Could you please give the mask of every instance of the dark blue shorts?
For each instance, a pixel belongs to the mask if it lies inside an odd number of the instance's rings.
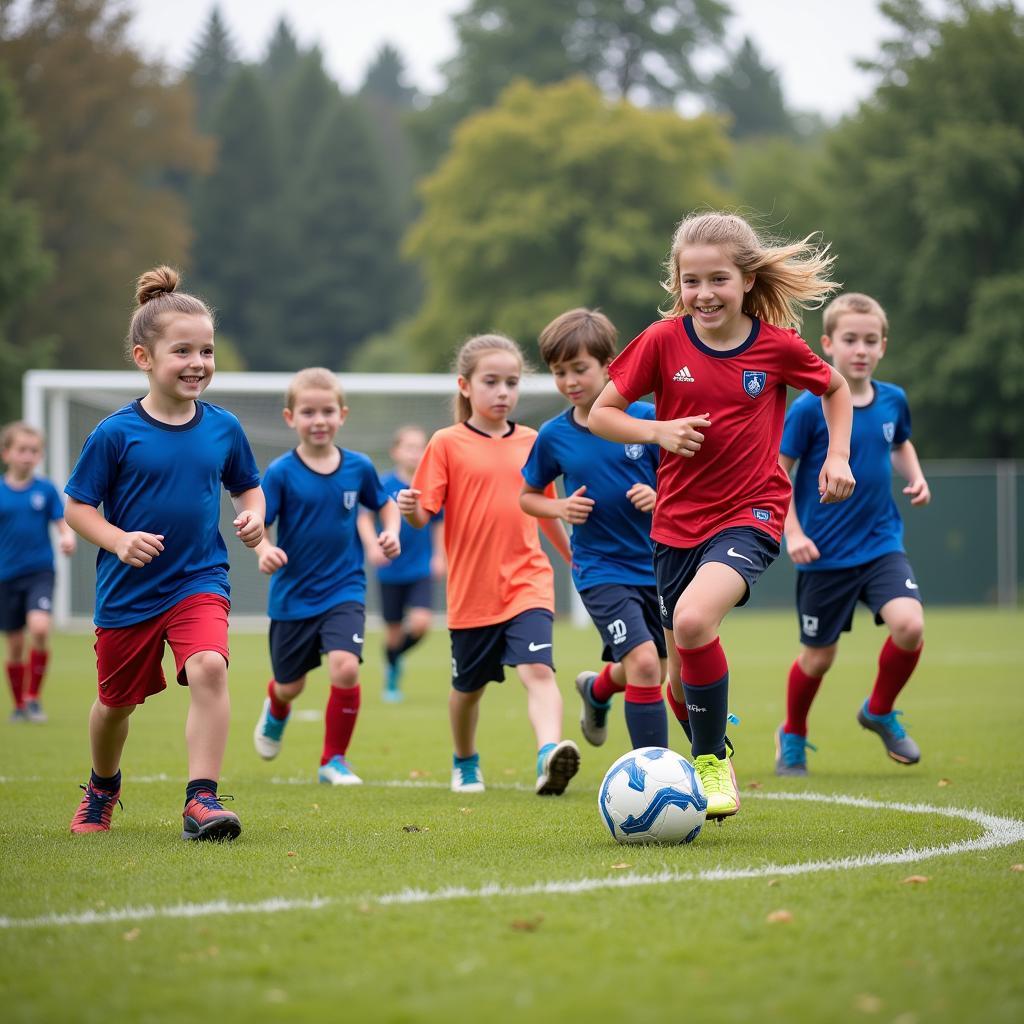
[[[462,692],[474,692],[492,681],[504,682],[504,665],[541,664],[554,668],[552,646],[553,614],[545,609],[529,609],[504,622],[480,627],[450,630],[452,657],[452,687]]]
[[[631,650],[643,643],[653,640],[660,658],[666,658],[666,644],[660,616],[656,586],[605,584],[588,588],[580,592],[580,598],[603,640],[602,661],[617,663]]]
[[[857,602],[862,601],[874,614],[876,624],[881,625],[880,609],[890,600],[900,597],[907,597],[921,601],[920,593],[912,567],[904,552],[891,552],[859,566],[833,570],[798,571],[796,592],[801,644],[811,647],[827,647],[837,642],[841,632],[850,631]]]
[[[381,604],[382,618],[386,624],[400,624],[408,608],[433,608],[433,581],[429,576],[406,583],[394,583],[380,582]]]
[[[0,632],[17,632],[23,629],[26,623],[28,613],[35,611],[52,613],[52,601],[54,585],[54,573],[51,569],[30,573],[0,582]]]
[[[742,606],[749,600],[751,587],[778,556],[780,549],[778,542],[762,530],[750,527],[734,527],[722,531],[695,547],[687,549],[670,547],[660,543],[655,543],[654,562],[662,626],[671,631],[674,610],[680,596],[693,580],[701,565],[711,562],[719,562],[730,566],[742,576],[747,585],[746,592],[736,606]]]
[[[345,602],[313,617],[292,621],[271,620],[269,635],[270,654],[275,680],[280,683],[295,682],[320,665],[323,653],[338,650],[353,653],[361,663],[364,638],[365,606],[357,602]]]

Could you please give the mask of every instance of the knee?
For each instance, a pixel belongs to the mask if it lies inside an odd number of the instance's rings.
[[[798,659],[799,666],[806,675],[813,677],[820,677],[826,674],[832,666],[837,649],[833,646],[822,648],[803,648]]]
[[[94,705],[94,714],[103,721],[109,723],[115,723],[123,721],[130,717],[132,713],[136,710],[137,705],[115,706],[108,706],[97,700]]]
[[[530,689],[549,687],[558,688],[553,671],[549,666],[541,664],[526,664],[517,666],[518,674],[523,685]]]
[[[201,651],[191,656],[186,663],[186,673],[190,685],[219,686],[226,685],[227,679],[227,667],[225,659],[220,653],[212,651]]]
[[[346,651],[331,651],[329,655],[329,670],[331,686],[342,688],[352,688],[358,683],[359,661],[355,655]]]
[[[21,632],[7,634],[7,650],[8,660],[14,663],[18,663],[22,660],[24,652],[24,634]]]
[[[628,682],[636,685],[647,686],[660,685],[664,675],[661,661],[653,644],[644,644],[630,652],[623,660]]]
[[[432,619],[432,613],[428,610],[418,609],[411,612],[409,618],[409,632],[414,636],[418,637],[427,633],[431,625]]]
[[[923,642],[923,615],[911,613],[892,623],[890,627],[891,636],[895,644],[901,648],[908,651],[917,650]]]
[[[692,605],[684,605],[680,603],[677,607],[673,621],[673,632],[676,643],[684,649],[700,646],[707,641],[708,633],[714,633],[717,623],[712,622],[706,611]]]

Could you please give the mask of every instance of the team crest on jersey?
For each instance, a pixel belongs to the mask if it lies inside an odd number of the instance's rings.
[[[42,510],[45,506],[45,498],[41,493],[35,492],[30,496],[30,503],[33,510],[38,511]]]
[[[644,451],[644,445],[637,443],[624,444],[625,454],[630,460],[638,460],[642,458]]]
[[[755,399],[763,392],[766,382],[766,372],[762,371],[749,371],[745,370],[743,373],[743,386],[745,391],[751,399]]]
[[[892,443],[895,435],[895,422],[884,422],[882,426],[883,437],[887,443]]]
[[[351,510],[356,506],[358,495],[358,491],[343,491],[343,503],[346,510]]]

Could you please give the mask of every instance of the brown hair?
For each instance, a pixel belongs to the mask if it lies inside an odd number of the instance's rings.
[[[24,421],[13,421],[0,428],[0,451],[6,451],[13,443],[17,435],[23,433],[36,437],[42,443],[46,442],[43,432],[34,426]]]
[[[495,333],[489,333],[472,337],[465,341],[458,351],[454,363],[454,369],[456,373],[467,380],[471,378],[482,356],[493,351],[503,351],[514,355],[520,365],[521,373],[526,371],[525,361],[521,350],[516,342],[506,336]],[[458,391],[453,400],[454,422],[459,423],[468,419],[473,412],[469,399]]]
[[[888,337],[888,322],[886,314],[882,306],[876,300],[865,294],[851,292],[842,294],[833,300],[825,309],[823,315],[823,333],[831,337],[835,330],[840,317],[847,313],[855,313],[873,315],[880,319],[882,330],[882,338]]]
[[[142,274],[138,279],[136,289],[137,307],[133,313],[125,343],[125,353],[128,360],[133,362],[132,355],[135,346],[141,346],[151,353],[154,342],[161,336],[163,326],[161,320],[166,314],[202,315],[214,320],[214,314],[203,301],[197,297],[177,291],[180,280],[178,270],[162,264]]]
[[[335,395],[341,408],[345,408],[345,396],[340,382],[335,374],[328,369],[321,367],[314,367],[304,369],[295,374],[290,383],[286,395],[286,408],[294,410],[296,400],[299,393],[304,390],[318,389],[332,391]]]
[[[408,433],[415,432],[421,434],[426,439],[426,431],[422,426],[415,424],[404,424],[396,429],[393,434],[391,447],[392,449],[401,443],[403,437]]]
[[[598,310],[580,307],[568,311],[555,318],[544,328],[539,337],[539,349],[541,357],[547,365],[575,358],[581,351],[593,357],[602,365],[606,364],[616,355],[617,330],[608,317]]]
[[[660,311],[667,319],[688,312],[682,302],[679,269],[679,254],[684,247],[695,245],[720,245],[743,274],[755,274],[754,283],[743,304],[743,312],[774,325],[799,328],[801,310],[820,306],[839,284],[828,279],[835,260],[827,244],[820,244],[813,234],[793,243],[762,239],[746,220],[735,214],[709,212],[687,216],[676,228],[666,266],[669,278],[661,284],[673,299],[671,309]]]

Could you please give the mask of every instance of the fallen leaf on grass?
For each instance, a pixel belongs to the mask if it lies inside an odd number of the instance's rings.
[[[951,785],[951,780],[947,778],[940,778],[937,783],[938,787],[946,787]]]
[[[763,783],[757,780],[751,780],[746,784],[746,788],[753,790],[758,790],[763,789]]]
[[[1024,872],[1024,864],[1014,864],[1009,868],[1013,872]]]
[[[789,911],[784,909],[780,909],[767,914],[766,923],[791,923],[793,920],[793,914]]]
[[[534,932],[539,928],[544,919],[542,914],[529,919],[519,919],[511,921],[511,929],[526,932]]]
[[[474,808],[470,807],[459,807],[460,812],[467,815],[473,813]]]
[[[129,942],[136,940],[141,935],[141,929],[137,927],[124,933],[123,936],[124,941]]]
[[[403,831],[409,833],[417,833],[422,831],[417,825],[408,824],[401,827]]]
[[[409,778],[413,780],[431,778],[431,772],[417,769],[412,769],[409,774]]]
[[[288,857],[295,857],[297,856],[297,852],[295,851],[288,851],[287,854]]]
[[[772,879],[767,882],[768,886],[773,887],[778,886],[780,883],[778,879]]]
[[[930,877],[921,875],[912,875],[902,879],[902,884],[924,884],[930,882]]]
[[[615,870],[621,870],[628,869],[632,866],[628,863],[624,862],[618,862],[609,866]]]
[[[882,1000],[878,997],[869,993],[864,993],[857,996],[855,1000],[855,1008],[862,1012],[874,1014],[880,1011],[883,1005]]]

